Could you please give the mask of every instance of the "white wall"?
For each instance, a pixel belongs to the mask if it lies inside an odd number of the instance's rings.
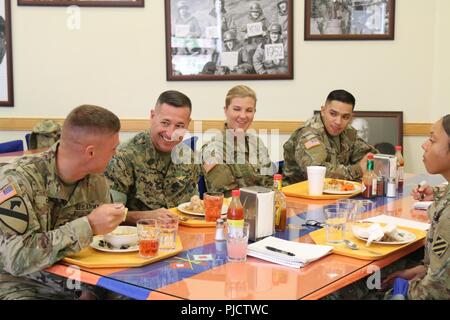
[[[146,8],[81,8],[81,30],[70,30],[65,26],[70,15],[62,7],[18,7],[16,1],[12,1],[15,108],[0,108],[0,117],[63,117],[74,107],[83,103],[99,104],[109,108],[122,118],[146,118],[159,93],[167,89],[178,89],[190,96],[194,104],[193,119],[223,119],[222,107],[225,93],[236,81],[169,82],[165,81],[165,55],[164,0],[146,0]],[[312,110],[319,108],[329,91],[336,88],[345,88],[357,97],[357,110],[404,111],[404,122],[432,122],[448,111],[450,63],[450,41],[448,36],[450,4],[449,0],[397,0],[395,41],[303,41],[304,1],[294,0],[294,80],[262,81],[242,81],[258,92],[258,108],[256,120],[304,120],[312,114]],[[405,137],[405,153],[408,171],[422,172],[420,143],[424,138]],[[1,132],[0,141],[16,136],[24,137],[22,132]],[[287,139],[288,134],[279,138],[281,144]]]

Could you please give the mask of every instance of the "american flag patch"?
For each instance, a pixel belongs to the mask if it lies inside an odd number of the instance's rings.
[[[16,190],[15,189],[12,185],[7,185],[7,186],[3,188],[0,192],[0,204],[9,199],[17,194]]]
[[[305,143],[304,144],[305,148],[308,149],[312,148],[312,147],[320,145],[322,143],[316,138],[314,138],[310,140]]]

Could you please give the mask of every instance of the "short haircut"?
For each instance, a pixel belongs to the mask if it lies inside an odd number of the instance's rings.
[[[333,101],[337,101],[348,104],[352,105],[352,110],[354,109],[356,101],[354,96],[346,90],[345,90],[340,89],[330,92],[328,96],[327,95],[326,103]]]
[[[236,86],[235,86],[229,90],[226,96],[225,102],[225,106],[228,107],[231,102],[232,99],[237,97],[242,98],[244,98],[249,97],[254,99],[256,105],[257,98],[256,95],[255,91],[250,88],[250,87],[243,85],[238,85]]]
[[[119,132],[121,127],[119,118],[113,113],[105,108],[93,105],[82,105],[72,110],[66,118],[63,125],[62,134],[62,140],[66,134],[70,137],[75,138],[74,135],[81,132],[91,135],[112,134]]]
[[[192,108],[192,104],[190,99],[184,94],[178,91],[173,90],[169,90],[160,94],[156,103],[157,107],[163,104],[167,104],[174,107],[188,107],[191,112]]]
[[[450,114],[446,114],[442,119],[442,123],[444,130],[446,133],[449,139],[450,140]],[[449,142],[449,150],[450,148],[450,141]]]

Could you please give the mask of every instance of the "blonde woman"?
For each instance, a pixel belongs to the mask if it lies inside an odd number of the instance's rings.
[[[239,85],[230,89],[226,96],[224,110],[226,120],[223,131],[215,136],[208,142],[202,146],[203,168],[203,172],[208,191],[223,192],[226,198],[231,196],[231,190],[238,188],[256,185],[270,187],[272,186],[272,164],[266,147],[259,137],[254,134],[253,130],[248,130],[252,123],[256,112],[256,93],[249,87],[243,85]]]

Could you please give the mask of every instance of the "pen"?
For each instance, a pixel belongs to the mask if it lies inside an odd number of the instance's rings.
[[[295,256],[295,254],[291,252],[286,251],[276,248],[270,246],[266,246],[265,248],[271,251],[273,251],[279,253],[285,254],[289,256]]]
[[[418,185],[418,190],[416,190],[420,193],[420,200],[423,201],[425,196],[422,190],[421,192],[419,189],[427,183],[425,180],[421,182]]]

